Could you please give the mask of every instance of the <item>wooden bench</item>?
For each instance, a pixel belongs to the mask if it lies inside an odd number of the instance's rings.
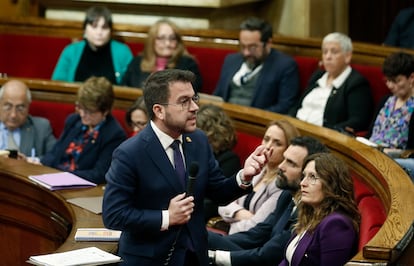
[[[324,143],[337,155],[345,161],[350,168],[354,179],[357,199],[362,214],[360,244],[360,250],[347,265],[368,265],[396,263],[405,263],[413,260],[414,244],[412,240],[413,230],[412,225],[414,217],[414,187],[408,176],[394,161],[377,150],[364,145],[352,138],[326,128],[319,127],[302,122],[296,119],[273,113],[247,107],[226,103],[214,102],[205,98],[201,97],[201,104],[210,103],[220,105],[234,121],[236,128],[239,133],[241,147],[246,146],[254,147],[263,134],[269,121],[277,119],[287,119],[298,128],[301,134],[316,137]],[[61,103],[72,104],[79,84],[58,82],[45,80],[27,79],[21,79],[31,87],[34,101],[43,101],[46,106],[50,103]],[[138,97],[142,94],[141,90],[115,86],[115,93],[116,97],[115,108],[123,111]],[[46,115],[48,119],[61,109],[57,108],[49,111]],[[245,150],[241,156],[245,156],[251,151]],[[0,79],[0,84],[4,83],[6,79]]]
[[[0,73],[6,73],[11,76],[49,79],[60,54],[64,47],[74,40],[81,38],[82,34],[82,23],[75,21],[66,21],[50,20],[39,18],[0,18],[0,50],[8,52],[0,54]],[[195,57],[199,63],[200,71],[203,78],[203,85],[202,92],[210,94],[214,91],[225,56],[230,53],[238,50],[238,31],[220,30],[199,30],[181,29],[183,39],[188,49]],[[355,42],[353,55],[352,66],[368,79],[371,85],[373,98],[376,103],[389,92],[383,81],[381,66],[384,59],[387,55],[399,49]],[[273,40],[274,47],[294,57],[299,67],[301,91],[305,88],[311,74],[318,68],[321,55],[320,47],[322,39],[312,38],[297,38],[285,36],[275,36]],[[129,45],[135,55],[142,50],[148,27],[144,26],[135,26],[124,24],[115,24],[113,34],[114,38],[124,42]],[[411,49],[406,52],[414,53]]]

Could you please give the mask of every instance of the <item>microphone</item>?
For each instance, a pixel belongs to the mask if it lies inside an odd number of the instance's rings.
[[[194,187],[197,175],[199,170],[199,166],[198,162],[192,162],[189,168],[189,175],[187,184],[187,188],[186,192],[187,196],[192,196],[194,192]]]

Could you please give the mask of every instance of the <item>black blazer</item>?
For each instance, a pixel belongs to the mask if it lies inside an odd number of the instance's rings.
[[[329,97],[325,108],[323,126],[343,132],[346,126],[358,131],[367,130],[372,119],[373,105],[374,107],[373,100],[369,83],[365,77],[355,70],[353,68],[352,71],[341,87],[333,89]],[[317,87],[317,81],[326,72],[323,70],[317,70],[312,76],[304,93],[294,107],[289,111],[289,115],[296,117],[296,113],[302,106],[302,102],[305,96],[310,93],[313,89]]]
[[[141,67],[142,56],[138,55],[131,61],[124,76],[122,81],[122,85],[138,88],[142,88],[143,84],[146,79],[151,73],[147,72],[142,72]],[[193,58],[189,56],[183,55],[179,59],[176,65],[175,69],[189,70],[193,72],[196,76],[196,81],[192,84],[196,92],[200,92],[202,88],[202,79],[197,62]]]

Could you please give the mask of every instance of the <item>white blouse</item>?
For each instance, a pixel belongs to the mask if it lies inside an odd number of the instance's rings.
[[[328,73],[326,72],[321,78],[317,80],[317,87],[316,87],[306,95],[303,99],[301,108],[297,112],[296,117],[301,120],[320,126],[323,126],[324,113],[326,105],[328,99],[331,94],[333,88],[340,88],[350,74],[352,70],[349,65],[328,87],[327,83]]]

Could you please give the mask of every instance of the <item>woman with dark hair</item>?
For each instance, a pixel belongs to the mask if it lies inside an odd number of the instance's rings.
[[[319,153],[308,156],[305,160],[302,180],[300,184],[301,189],[295,197],[297,203],[298,213],[298,220],[295,226],[294,234],[286,246],[285,258],[278,266],[315,265],[320,265],[341,266],[351,259],[353,255],[357,252],[360,215],[354,197],[354,189],[353,182],[346,164],[341,160],[329,153]]]
[[[148,76],[153,72],[169,68],[173,68],[192,71],[196,75],[196,79],[193,83],[193,86],[196,91],[201,91],[202,80],[197,63],[187,50],[182,39],[177,26],[172,22],[166,19],[163,19],[158,21],[150,27],[143,51],[132,60],[128,67],[128,69],[123,80],[123,85],[139,88],[143,88],[143,83]]]
[[[52,80],[58,80],[71,82],[76,81],[82,82],[92,76],[101,76],[105,77],[113,84],[120,84],[129,63],[133,57],[132,53],[128,46],[111,38],[112,26],[112,16],[110,10],[105,7],[93,6],[86,11],[86,16],[83,24],[84,34],[84,40],[67,45],[62,52],[52,75]]]
[[[137,134],[147,125],[148,121],[148,113],[146,109],[144,98],[145,97],[141,96],[133,103],[127,111],[125,115],[125,120],[131,131],[129,134],[130,137],[135,135]]]
[[[414,78],[414,57],[410,54],[403,52],[398,52],[389,55],[384,61],[382,70],[386,79],[386,85],[393,94],[383,99],[383,104],[377,113],[369,138],[369,140],[384,148],[384,152],[393,154],[400,153],[405,149],[414,149],[414,124],[413,120],[414,102],[413,90]]]

